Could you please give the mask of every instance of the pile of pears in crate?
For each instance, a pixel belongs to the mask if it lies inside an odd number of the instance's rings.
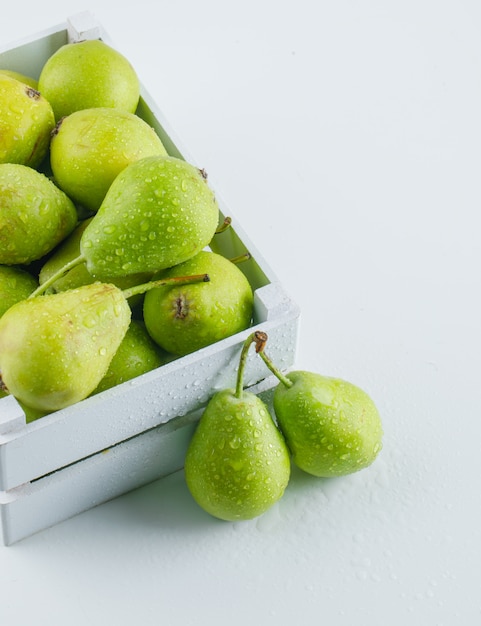
[[[170,156],[157,133],[136,113],[141,89],[135,70],[124,56],[102,40],[86,40],[63,45],[47,59],[37,79],[9,70],[0,71],[0,395],[13,394],[31,422],[252,326],[253,289],[239,266],[243,258],[228,259],[212,250],[209,244],[225,226],[205,171],[178,157]],[[213,394],[199,422],[186,456],[186,480],[193,496],[204,510],[221,519],[247,519],[261,514],[282,496],[289,480],[291,462],[315,476],[340,476],[370,466],[381,448],[382,429],[378,411],[367,394],[350,383],[304,371],[284,375],[265,354],[266,333],[252,333],[241,350],[236,387]],[[246,354],[251,343],[279,382],[274,395],[275,417],[260,399],[242,388]]]
[[[37,80],[9,71],[0,71],[0,288],[2,307],[0,322],[0,369],[3,392],[13,394],[31,419],[64,408],[111,386],[247,328],[252,322],[253,290],[237,263],[210,250],[209,244],[221,226],[219,207],[204,170],[168,154],[157,132],[136,114],[141,91],[137,74],[124,56],[100,39],[62,45],[45,63]]]

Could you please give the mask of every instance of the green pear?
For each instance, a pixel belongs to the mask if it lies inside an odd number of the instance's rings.
[[[31,408],[51,411],[63,408],[83,399],[93,391],[104,375],[130,323],[130,309],[121,291],[113,285],[97,283],[60,293],[26,299],[12,306],[0,319],[0,370],[3,383],[10,393]]]
[[[126,300],[135,292],[139,293],[160,285],[158,281],[152,281],[123,291],[114,285],[98,282],[55,294],[39,295],[37,289],[27,299],[18,302],[8,309],[0,319],[0,386],[30,408],[43,411],[54,411],[75,403],[85,398],[93,392],[107,372],[108,368],[128,329],[131,321],[131,310]],[[178,281],[207,281],[208,276],[196,276],[180,277]]]
[[[143,272],[154,272],[179,264],[194,256],[210,242],[218,225],[219,209],[213,193],[206,181],[204,173],[196,167],[179,158],[158,155],[144,158],[130,164],[120,172],[110,187],[101,206],[83,233],[80,244],[81,256],[85,261],[89,272],[101,280],[106,276],[112,278]]]
[[[58,246],[54,252],[43,264],[39,272],[39,282],[42,286],[53,277],[68,263],[77,258],[80,252],[80,240],[85,229],[93,218],[89,218],[79,223],[72,233]],[[86,265],[82,263],[73,267],[58,278],[46,289],[45,293],[57,293],[95,282],[97,281],[87,270]],[[151,278],[152,274],[143,273],[111,279],[107,277],[103,282],[112,283],[123,289],[146,282]],[[131,308],[140,306],[143,300],[143,294],[135,294],[128,299]]]
[[[93,393],[98,393],[153,370],[168,362],[172,357],[161,350],[148,334],[142,321],[133,319],[123,339],[112,360],[106,373]]]
[[[373,463],[381,449],[383,432],[380,415],[373,401],[365,391],[347,381],[337,378],[324,376],[313,372],[298,370],[284,375],[261,350],[260,354],[270,369],[279,379],[273,398],[273,405],[278,425],[281,430],[292,453],[293,462],[305,472],[320,477],[335,477],[350,474],[367,467]]]
[[[38,286],[38,280],[31,274],[27,271],[19,267],[13,266],[8,266],[0,265],[0,317],[12,306],[16,303],[27,298]]]
[[[78,110],[96,107],[109,107],[134,113],[140,97],[140,84],[136,72],[126,57],[102,40],[85,40],[77,42],[64,44],[49,57],[41,70],[38,82],[38,89],[51,104],[57,121]]]
[[[55,125],[54,113],[50,104],[36,89],[0,71],[0,163],[17,163],[37,168],[47,154],[50,142],[51,132]]]
[[[75,206],[65,193],[58,188],[47,176],[25,165],[2,163],[0,167],[0,264],[9,265],[19,265],[28,264],[43,257],[72,232],[76,225],[78,217]]]
[[[160,273],[159,277],[179,276],[186,274],[208,273],[210,278],[209,285],[193,284],[181,286],[163,287],[151,290],[145,295],[143,307],[143,316],[149,334],[164,350],[177,355],[185,355],[248,328],[251,323],[253,311],[253,291],[247,279],[237,265],[219,254],[206,250],[202,250],[192,258]]]
[[[211,397],[201,417],[187,449],[184,466],[186,483],[195,501],[207,512],[213,516],[227,521],[246,520],[261,515],[274,505],[283,495],[290,478],[290,455],[283,437],[275,424],[267,406],[258,396],[241,388],[245,361],[246,349],[251,341],[250,336],[242,349],[236,388],[218,391]]]
[[[99,107],[77,111],[61,119],[58,123],[53,134],[50,146],[50,162],[55,181],[67,194],[74,201],[95,212],[98,210],[111,184],[116,177],[127,165],[144,157],[158,154],[167,155],[164,145],[152,127],[135,114],[106,107]]]
[[[31,87],[36,90],[38,90],[38,80],[30,76],[24,74],[20,72],[14,70],[4,69],[0,69],[0,73],[11,77]]]

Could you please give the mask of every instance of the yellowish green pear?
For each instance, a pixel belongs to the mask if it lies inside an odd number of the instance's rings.
[[[161,140],[152,127],[135,114],[107,107],[97,107],[77,111],[63,118],[57,124],[50,144],[50,162],[55,181],[73,201],[82,205],[93,212],[97,211],[114,179],[127,165],[144,157],[158,154],[168,155]]]
[[[39,91],[9,75],[4,72],[0,72],[0,163],[16,163],[26,165],[33,168],[37,168],[46,156],[49,148],[51,133],[55,125],[55,119],[53,110],[49,102]]]
[[[135,290],[141,292],[160,285],[157,280],[124,291],[112,284],[98,282],[55,294],[39,295],[36,289],[27,299],[18,302],[8,309],[0,319],[0,387],[7,391],[28,407],[42,411],[54,411],[78,402],[92,393],[105,375],[111,362],[129,327],[131,319],[131,310],[126,300]],[[178,281],[209,280],[206,275],[182,277]]]
[[[262,350],[260,354],[269,368],[280,380],[274,392],[273,403],[277,422],[292,453],[292,460],[301,469],[310,474],[320,477],[335,477],[354,473],[371,465],[377,457],[382,447],[383,428],[379,412],[371,397],[362,389],[348,381],[308,371],[296,370],[284,374]]]
[[[237,264],[217,253],[203,250],[190,259],[158,274],[157,277],[167,277],[186,274],[208,273],[210,278],[209,285],[194,284],[179,286],[168,286],[150,290],[145,296],[143,306],[143,316],[148,332],[159,345],[168,352],[180,355],[188,354],[248,328],[252,320],[253,308],[253,291],[246,277]]]
[[[78,221],[78,215],[75,206],[68,196],[55,185],[48,177],[32,168],[22,164],[0,163],[0,264],[9,265],[25,265],[40,259],[51,251],[73,231]]]
[[[289,450],[271,415],[267,406],[257,395],[243,389],[243,375],[248,347],[254,340],[254,336],[249,336],[245,342],[240,357],[236,388],[220,390],[212,396],[202,414],[188,447],[185,460],[185,479],[190,492],[200,507],[213,516],[228,521],[250,520],[264,513],[280,500],[289,482],[291,468]]]
[[[140,95],[140,83],[136,72],[125,56],[104,41],[95,39],[64,44],[49,57],[42,68],[38,81],[38,89],[51,104],[57,121],[75,111],[95,107],[109,107],[135,113]]]
[[[88,396],[95,388],[105,373],[130,323],[130,309],[120,290],[114,286],[97,283],[59,294],[47,295],[26,299],[11,307],[0,319],[0,371],[3,384],[11,394],[31,408],[50,411],[66,407]]]
[[[213,192],[207,183],[205,172],[180,158],[157,155],[143,158],[130,164],[118,174],[109,189],[100,208],[85,228],[80,240],[80,254],[42,284],[42,292],[46,292],[57,279],[77,265],[84,263],[90,275],[99,280],[105,281],[142,273],[152,274],[190,259],[209,244],[217,230],[219,217],[219,208]]]
[[[127,166],[116,178],[110,187],[100,208],[83,233],[80,244],[81,256],[86,262],[88,272],[102,280],[106,275],[110,278],[143,272],[154,272],[179,264],[194,256],[210,242],[218,226],[219,210],[215,197],[206,180],[205,173],[193,165],[179,158],[159,155],[143,158]]]

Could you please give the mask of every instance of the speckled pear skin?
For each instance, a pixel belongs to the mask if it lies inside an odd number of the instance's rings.
[[[138,77],[130,62],[119,52],[103,41],[94,39],[64,44],[49,57],[42,68],[38,81],[38,89],[50,103],[57,121],[78,110],[96,107],[110,107],[135,113],[140,95],[140,85]]]
[[[12,306],[18,302],[28,297],[38,286],[38,281],[32,274],[21,268],[13,266],[8,266],[0,265],[0,317]]]
[[[86,261],[88,271],[97,278],[122,276],[133,273],[154,272],[176,265],[192,257],[210,243],[218,224],[219,210],[213,191],[209,187],[202,171],[188,162],[175,157],[151,156],[139,160],[127,166],[116,178],[109,189],[101,206],[84,232],[79,248]]]
[[[61,293],[34,297],[15,304],[0,319],[0,369],[2,380],[8,391],[28,407],[43,411],[51,411],[61,409],[85,398],[95,389],[103,377],[129,326],[131,317],[130,308],[120,289],[110,284],[95,283]]]
[[[0,264],[9,265],[25,265],[41,258],[49,252],[74,230],[78,220],[77,208],[64,192],[57,188],[47,176],[25,165],[2,163],[0,167]]]
[[[264,402],[254,394],[244,391],[240,399],[235,396],[234,390],[227,389],[216,393],[211,399],[200,419],[187,451],[185,461],[185,479],[193,498],[206,512],[222,520],[231,521],[252,519],[264,513],[281,498],[288,484],[291,470],[289,451]]]
[[[49,102],[34,88],[0,71],[0,163],[18,163],[34,168],[38,167],[47,154],[50,142],[50,135],[55,125],[55,119],[53,110]]]
[[[152,289],[145,295],[143,307],[144,319],[149,333],[159,345],[169,352],[179,355],[185,355],[248,328],[251,322],[253,310],[253,291],[247,279],[237,265],[219,254],[203,250],[189,260],[163,272],[159,273],[158,277],[167,277],[207,273],[211,280],[207,283],[188,284],[181,286],[169,286]]]
[[[317,477],[336,477],[356,472],[372,464],[382,447],[383,430],[379,413],[372,399],[360,388],[343,380],[305,371],[292,371],[286,377],[294,383],[290,388],[280,382],[274,391],[273,404],[278,424],[292,453],[292,461],[304,471]]]
[[[152,127],[135,114],[106,107],[97,107],[74,112],[59,121],[52,136],[50,147],[50,163],[55,180],[59,187],[65,191],[73,201],[94,212],[98,210],[111,184],[116,177],[127,165],[144,157],[158,154],[167,156],[167,152],[161,140]]]

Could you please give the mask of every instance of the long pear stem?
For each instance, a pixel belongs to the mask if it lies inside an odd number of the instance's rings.
[[[129,298],[134,295],[142,294],[149,290],[157,287],[177,285],[197,283],[200,282],[209,282],[210,278],[208,274],[198,274],[196,275],[178,276],[154,280],[127,288],[122,291],[125,298]]]
[[[35,290],[27,297],[32,298],[44,294],[47,289],[54,283],[63,276],[70,270],[86,261],[83,255],[80,255],[60,268],[58,271],[51,275],[51,277],[45,281]]]
[[[294,383],[288,378],[277,368],[269,357],[264,352],[265,341],[263,346],[257,351],[260,356],[268,368],[279,380],[283,384],[287,387],[291,387]]]
[[[242,398],[244,373],[248,351],[252,343],[255,343],[256,352],[260,352],[263,348],[267,340],[267,334],[261,331],[255,331],[248,336],[243,345],[239,361],[235,393],[235,397],[239,399]]]

